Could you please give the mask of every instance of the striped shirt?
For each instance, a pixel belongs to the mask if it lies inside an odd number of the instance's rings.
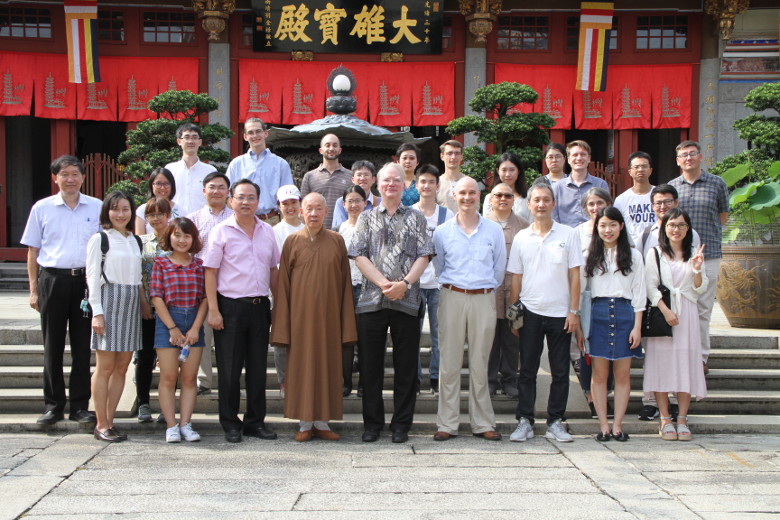
[[[167,307],[190,308],[198,307],[205,296],[205,270],[201,259],[194,257],[188,266],[176,264],[168,257],[159,257],[155,259],[149,288],[150,298],[158,297],[163,299]]]

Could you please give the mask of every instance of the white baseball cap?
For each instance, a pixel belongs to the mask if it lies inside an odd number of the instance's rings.
[[[301,194],[298,188],[294,185],[286,185],[279,188],[277,192],[277,199],[279,203],[292,199],[301,200]]]

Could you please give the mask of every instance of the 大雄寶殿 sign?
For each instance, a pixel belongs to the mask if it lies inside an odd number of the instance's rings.
[[[348,0],[252,0],[254,15],[253,47],[256,52],[275,51],[282,52],[301,51],[352,53],[400,52],[412,54],[436,54],[441,52],[442,24],[441,1],[424,0],[384,2],[372,2]]]

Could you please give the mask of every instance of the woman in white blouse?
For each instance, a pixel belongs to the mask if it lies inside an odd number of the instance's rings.
[[[513,189],[515,196],[512,210],[514,214],[524,219],[530,223],[534,221],[528,206],[526,198],[528,189],[525,176],[525,168],[520,158],[512,153],[508,152],[503,154],[499,158],[496,173],[500,180],[496,180],[493,184],[496,185],[500,182],[505,183]],[[483,215],[487,216],[490,212],[492,208],[491,197],[486,197],[483,208]]]
[[[604,442],[613,438],[618,441],[626,441],[630,437],[623,430],[622,422],[626,412],[630,394],[630,370],[632,358],[642,358],[642,352],[640,347],[642,317],[646,302],[645,276],[641,254],[630,246],[628,235],[622,213],[613,207],[607,207],[598,212],[594,225],[594,232],[587,253],[585,268],[586,288],[589,284],[592,298],[591,315],[588,343],[592,367],[591,391],[599,422],[600,431],[596,436],[597,440]],[[614,395],[614,421],[610,432],[607,408],[608,380],[610,369],[612,363],[615,384]]]
[[[100,216],[100,224],[103,230],[92,237],[88,242],[86,269],[90,305],[92,309],[92,349],[96,351],[96,366],[92,381],[92,392],[97,422],[94,434],[96,439],[111,442],[126,440],[127,436],[117,430],[114,424],[114,416],[125,385],[125,375],[133,353],[141,348],[140,300],[144,297],[141,281],[141,241],[132,232],[135,206],[132,200],[121,191],[113,191],[105,197]],[[101,236],[107,237],[108,249],[103,262],[101,246]]]

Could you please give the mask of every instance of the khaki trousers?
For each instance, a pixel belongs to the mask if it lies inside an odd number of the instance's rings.
[[[458,433],[460,410],[461,371],[463,364],[464,343],[468,342],[469,370],[469,417],[472,433],[482,433],[495,430],[495,417],[489,392],[488,379],[488,361],[494,338],[496,322],[495,293],[467,295],[442,287],[438,312],[440,362],[439,373],[439,395],[437,421],[438,430],[454,435]]]

